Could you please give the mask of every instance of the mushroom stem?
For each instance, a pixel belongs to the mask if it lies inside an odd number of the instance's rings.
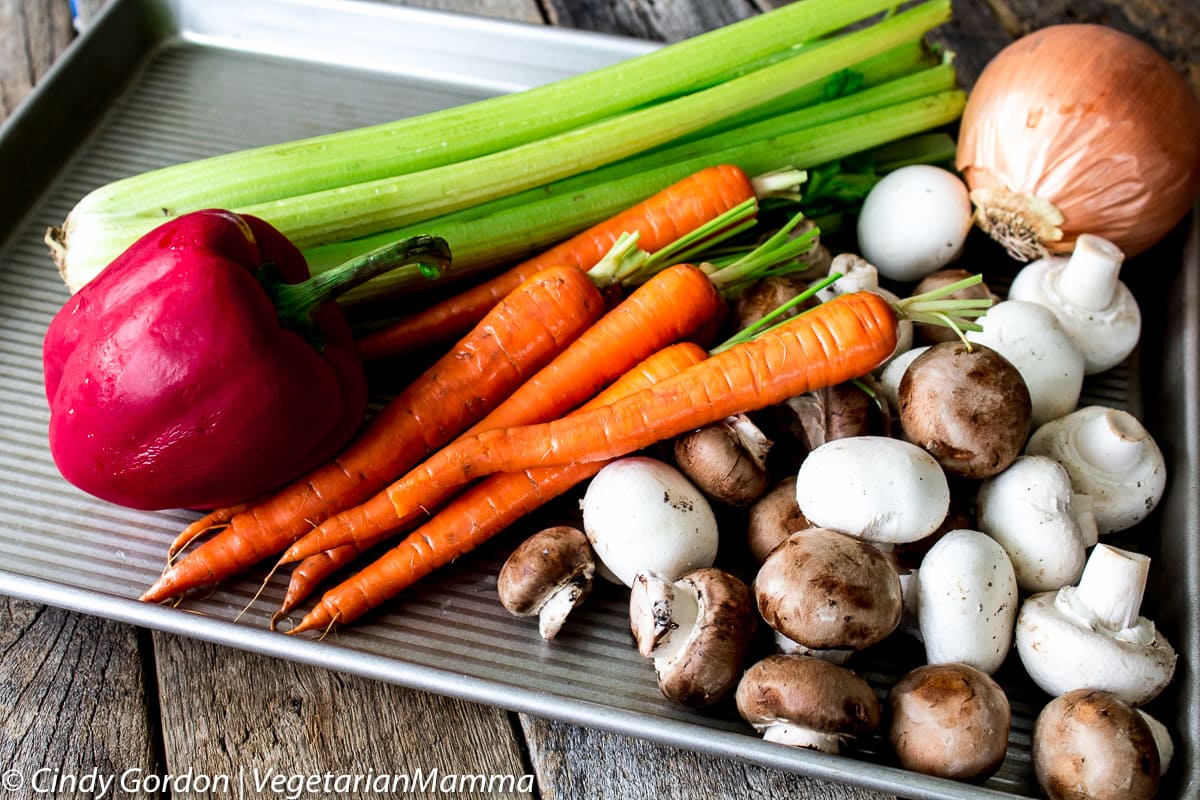
[[[759,469],[765,470],[767,455],[772,445],[772,441],[745,414],[728,417],[724,423],[734,434],[744,450]]]
[[[845,737],[838,734],[824,733],[813,729],[782,722],[766,725],[760,729],[763,740],[799,748],[814,749],[828,753],[835,754],[839,753]]]
[[[1150,558],[1144,555],[1100,544],[1093,549],[1077,586],[1070,590],[1073,594],[1073,601],[1089,610],[1096,620],[1107,629],[1117,631],[1132,627],[1138,619],[1149,572]]]
[[[663,576],[651,573],[640,573],[635,577],[631,593],[631,614],[637,624],[632,627],[641,655],[664,661],[672,659],[685,645],[700,615],[700,598],[695,592],[680,591],[674,582]]]
[[[1083,234],[1077,238],[1075,248],[1059,276],[1059,288],[1061,295],[1075,305],[1090,310],[1098,311],[1106,309],[1112,304],[1119,280],[1119,274],[1125,255],[1111,242],[1095,235]]]
[[[1082,418],[1074,436],[1076,450],[1086,462],[1105,472],[1119,474],[1133,468],[1141,458],[1145,443],[1145,431],[1132,415],[1116,409],[1107,409],[1104,413]]]
[[[538,612],[539,622],[539,633],[543,639],[549,640],[554,638],[561,629],[571,611],[579,604],[585,592],[583,587],[579,581],[570,581],[552,592],[547,598]]]

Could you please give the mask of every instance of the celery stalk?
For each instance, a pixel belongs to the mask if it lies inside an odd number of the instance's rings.
[[[547,193],[525,205],[509,206],[489,215],[484,206],[351,242],[311,250],[305,253],[314,269],[324,269],[362,249],[418,231],[443,237],[450,242],[455,257],[447,276],[458,279],[488,266],[531,255],[570,234],[612,214],[699,169],[717,163],[734,163],[753,175],[786,167],[805,168],[831,162],[911,135],[949,124],[958,118],[965,103],[965,93],[953,89],[794,131],[765,141],[751,141],[633,172],[613,169],[613,180],[577,190]],[[352,305],[375,301],[429,284],[418,271],[402,267],[349,292],[339,302]]]
[[[858,30],[754,72],[692,94],[489,155],[415,173],[239,208],[269,221],[304,248],[422,220],[599,167],[656,146],[696,129],[701,122],[738,114],[786,93],[793,87],[833,73],[917,37],[949,18],[949,0],[931,0],[868,28]]]
[[[532,89],[398,121],[242,151],[161,169],[100,187],[79,203],[87,213],[143,213],[166,207],[171,215],[206,206],[232,207],[357,183],[459,161],[538,139],[624,111],[721,82],[742,68],[891,8],[896,0],[804,0],[764,15],[758,15],[626,61]],[[279,163],[302,165],[280,171]]]
[[[785,95],[794,87],[827,76],[916,38],[950,17],[950,0],[932,0],[871,26],[798,50],[795,55],[763,68],[691,94],[486,155],[402,175],[277,199],[270,202],[235,206],[236,210],[266,218],[303,248],[344,240],[423,220],[595,168],[667,142],[711,122],[747,111],[760,104]],[[71,212],[64,229],[48,236],[69,285],[81,285],[135,238],[162,221],[162,203],[156,202],[153,211],[96,218],[86,212],[86,202],[82,213]],[[863,7],[869,0],[839,0],[836,7]],[[800,7],[821,6],[828,0],[807,0]]]
[[[731,131],[641,154],[590,172],[410,226],[306,250],[312,271],[321,271],[397,238],[402,238],[418,230],[437,231],[451,241],[454,254],[453,277],[478,264],[478,258],[494,248],[499,261],[532,254],[559,239],[615,213],[694,170],[721,162],[732,148],[743,154],[757,142],[954,88],[955,76],[951,65],[941,65],[900,77],[845,97]],[[758,159],[753,174],[787,166]],[[504,245],[511,238],[513,247]]]

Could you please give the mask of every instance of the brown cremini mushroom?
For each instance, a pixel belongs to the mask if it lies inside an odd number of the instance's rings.
[[[772,629],[801,647],[815,651],[856,651],[881,641],[898,627],[902,611],[902,596],[899,576],[891,560],[872,545],[857,538],[825,528],[811,528],[793,534],[771,552],[754,579],[754,592],[760,615]]]
[[[516,548],[503,565],[497,579],[497,589],[502,605],[510,612],[519,616],[539,615],[539,632],[544,639],[554,639],[570,612],[590,594],[595,570],[595,561],[589,541],[583,532],[568,526],[555,526],[536,533]]]
[[[948,663],[918,667],[905,675],[893,686],[888,695],[889,720],[887,733],[889,741],[901,765],[916,772],[959,780],[972,781],[986,778],[997,770],[1005,758],[1011,721],[1011,710],[1006,696],[998,683],[985,673],[966,664]]]
[[[1020,455],[1030,434],[1032,423],[1032,406],[1028,389],[1018,370],[995,350],[980,344],[967,345],[959,340],[933,345],[909,364],[899,383],[897,398],[899,420],[905,438],[929,451],[948,474],[972,480],[987,478],[1004,470]]]
[[[860,677],[846,668],[812,657],[800,655],[771,655],[751,666],[740,679],[735,696],[738,713],[768,741],[837,754],[848,740],[874,732],[879,726],[881,714],[879,701],[873,689]]]
[[[1136,710],[1115,696],[1099,690],[1079,689],[1057,697],[1045,706],[1036,719],[1033,732],[1033,762],[1039,786],[1050,800],[1148,800],[1157,793],[1161,776],[1160,756],[1151,727]]]
[[[689,572],[675,582],[654,573],[639,573],[635,576],[630,597],[630,625],[641,654],[654,659],[660,691],[670,700],[691,707],[711,705],[734,688],[741,673],[756,625],[749,590],[745,583],[732,574],[716,568],[702,568]]]
[[[800,511],[796,498],[796,476],[792,475],[779,482],[749,508],[746,525],[747,541],[751,555],[756,563],[761,564],[775,547],[794,533],[814,526]]]
[[[737,415],[675,438],[673,449],[677,466],[698,488],[711,498],[732,506],[745,506],[757,500],[768,488],[767,456],[772,443],[746,415]]]

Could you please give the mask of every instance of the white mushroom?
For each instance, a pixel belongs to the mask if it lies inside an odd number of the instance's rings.
[[[716,702],[735,687],[741,674],[755,627],[755,620],[749,587],[730,573],[711,567],[691,571],[676,581],[643,571],[635,576],[630,598],[630,623],[640,654],[654,660],[660,690],[669,700],[691,707],[702,707]]]
[[[1037,781],[1048,800],[1151,800],[1159,789],[1162,769],[1156,741],[1144,718],[1119,698],[1096,689],[1079,689],[1055,698],[1039,714],[1033,727],[1032,754]]]
[[[958,176],[942,168],[921,164],[899,168],[883,177],[869,192],[862,205],[857,226],[858,241],[865,257],[878,267],[881,274],[896,281],[915,281],[953,261],[961,251],[972,223],[973,209],[966,186]]]
[[[878,372],[878,380],[882,394],[888,401],[890,408],[894,410],[898,408],[898,402],[899,386],[908,367],[915,359],[929,349],[929,345],[912,348],[895,356],[884,365]]]
[[[1069,476],[1064,467],[1048,457],[1023,455],[1001,473],[982,482],[977,495],[978,528],[997,541],[1007,553],[1012,563],[1019,588],[1025,592],[1051,591],[1075,582],[1083,571],[1087,548],[1096,542],[1095,522],[1090,509],[1090,498],[1074,493]]]
[[[1151,701],[1170,683],[1178,656],[1151,620],[1139,615],[1149,568],[1149,557],[1101,544],[1095,547],[1078,585],[1031,596],[1023,603],[1016,626],[1016,649],[1030,677],[1046,692],[1057,696],[1078,688],[1098,689],[1111,693],[1135,707]]]
[[[901,765],[906,769],[952,779],[972,781],[986,778],[998,769],[1006,756],[1011,718],[1011,709],[1005,693],[996,681],[982,671],[965,664],[948,663],[921,666],[903,676],[889,691],[888,739]]]
[[[1050,310],[1038,304],[1019,300],[1007,300],[993,306],[978,321],[983,330],[967,332],[968,340],[989,346],[1007,359],[1018,369],[1029,390],[1032,402],[1032,418],[1035,427],[1074,410],[1081,394],[1084,375],[1084,356]]]
[[[505,562],[497,576],[497,591],[502,604],[509,612],[519,616],[539,615],[539,631],[542,638],[549,640],[555,637],[571,611],[586,599],[592,589],[595,563],[587,537],[579,530],[566,526],[555,526],[536,533],[517,547]]]
[[[963,663],[988,674],[994,673],[1002,664],[1009,650],[1019,606],[1015,573],[1006,551],[993,539],[978,531],[954,530],[941,537],[922,560],[919,570],[917,609],[918,622],[928,664]]]
[[[1136,417],[1126,411],[1098,406],[1087,406],[1042,426],[1034,432],[1026,448],[1027,453],[1050,457],[1063,465],[1069,474],[1075,491],[1091,497],[1098,531],[1102,535],[1124,530],[1140,522],[1157,506],[1166,488],[1166,468],[1163,454],[1150,434]]]
[[[881,715],[880,703],[873,689],[862,678],[845,668],[820,659],[802,655],[771,655],[751,666],[741,678],[735,694],[738,713],[768,741],[831,753],[839,753],[845,741],[874,732],[879,726]]]
[[[692,569],[713,565],[716,557],[718,541],[717,521],[704,495],[675,468],[657,459],[635,456],[613,461],[600,470],[590,483],[581,502],[584,529],[599,559],[617,581],[631,587],[636,573],[649,570],[675,580]]]
[[[797,476],[797,502],[802,513],[814,524],[847,533],[871,542],[893,544],[916,541],[927,536],[937,529],[947,515],[950,501],[949,485],[943,469],[927,451],[909,442],[882,436],[858,436],[831,441],[812,451],[802,463]]]
[[[1094,374],[1110,369],[1123,361],[1136,347],[1141,332],[1141,313],[1133,293],[1118,278],[1125,255],[1112,243],[1095,235],[1085,234],[1078,237],[1071,256],[1051,256],[1032,262],[1021,270],[1013,280],[1007,296],[1011,299],[1035,302],[1051,310],[1085,357],[1085,373]]]

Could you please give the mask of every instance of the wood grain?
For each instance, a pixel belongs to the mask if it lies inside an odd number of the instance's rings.
[[[157,720],[152,718],[153,685],[144,674],[142,636],[133,627],[22,601],[0,598],[0,662],[4,665],[0,687],[0,770],[15,770],[24,780],[22,786],[3,784],[0,797],[33,796],[35,774],[42,787],[56,776],[83,776],[92,772],[111,777],[130,770],[156,775],[160,770],[157,754]],[[71,786],[69,790],[41,796],[81,798],[94,796],[81,787]]]
[[[0,0],[0,120],[5,119],[58,58],[74,37],[68,5],[64,3],[36,3],[25,0]]]
[[[429,776],[513,776],[513,786],[521,787],[520,777],[529,773],[507,714],[498,710],[179,637],[154,635],[167,767],[175,772],[190,768],[201,774],[238,776],[250,791],[268,774],[318,776],[326,774],[351,776],[406,775],[418,786]],[[507,791],[497,794],[471,790],[457,793],[464,797],[533,797],[527,791]],[[372,789],[352,794],[359,799],[394,797],[397,793]],[[195,793],[195,797],[222,797],[218,794]],[[437,795],[416,791],[416,797]]]

